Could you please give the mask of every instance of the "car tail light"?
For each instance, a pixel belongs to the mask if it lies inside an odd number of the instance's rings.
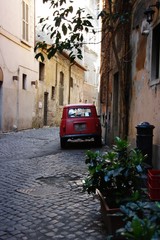
[[[66,131],[66,125],[64,124],[62,124],[60,130],[61,128],[61,135],[64,135]]]
[[[66,126],[64,124],[62,128],[63,130],[64,133],[66,130]]]
[[[96,123],[96,129],[99,130],[100,130],[101,126],[100,122],[98,120]]]

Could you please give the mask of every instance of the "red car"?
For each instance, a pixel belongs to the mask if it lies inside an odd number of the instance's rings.
[[[64,148],[68,140],[80,139],[84,140],[89,139],[93,139],[95,142],[97,146],[101,146],[102,143],[101,138],[101,126],[99,118],[98,118],[96,109],[95,105],[91,104],[72,104],[65,106],[63,109],[62,117],[60,125],[60,140],[61,148]]]

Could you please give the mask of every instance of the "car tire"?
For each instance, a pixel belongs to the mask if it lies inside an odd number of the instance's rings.
[[[98,147],[102,147],[102,141],[101,137],[97,137],[93,140],[95,140],[95,145]]]
[[[60,138],[60,144],[62,149],[64,149],[66,145],[66,139]]]

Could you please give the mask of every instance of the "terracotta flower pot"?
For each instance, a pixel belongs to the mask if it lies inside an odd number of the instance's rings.
[[[106,228],[107,234],[115,236],[116,230],[124,226],[125,222],[122,219],[121,212],[119,208],[110,208],[108,205],[106,200],[102,194],[98,189],[96,192],[100,201],[101,206],[101,210],[102,218],[103,219],[105,228]],[[116,238],[117,237],[113,238],[116,239]],[[125,239],[123,238],[122,238],[121,239]],[[117,238],[119,239],[121,238]]]

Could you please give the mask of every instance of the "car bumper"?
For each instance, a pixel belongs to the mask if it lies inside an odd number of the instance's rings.
[[[60,136],[62,139],[67,139],[65,140],[70,139],[86,139],[97,138],[101,138],[101,135],[95,134],[78,134],[74,135],[70,135]]]

